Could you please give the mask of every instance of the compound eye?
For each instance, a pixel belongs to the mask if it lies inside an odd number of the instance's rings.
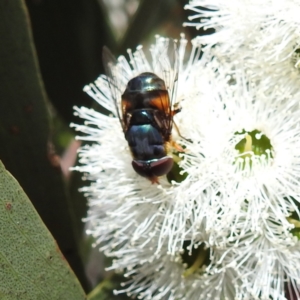
[[[149,178],[160,176],[167,174],[172,168],[173,164],[173,159],[170,157],[168,157],[167,156],[157,160],[147,161],[139,161],[133,160],[132,163],[133,169],[141,176]]]

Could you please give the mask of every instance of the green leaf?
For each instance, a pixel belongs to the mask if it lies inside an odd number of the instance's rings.
[[[24,0],[0,0],[0,34],[1,38],[0,55],[1,59],[0,68],[0,146],[0,158],[6,167],[18,181],[30,199],[49,230],[51,231],[61,250],[84,287],[88,288],[82,262],[79,254],[77,241],[82,237],[82,232],[76,232],[74,224],[78,223],[73,212],[72,200],[68,196],[66,186],[62,177],[59,159],[55,152],[52,141],[53,133],[51,126],[47,99],[38,64],[30,26],[30,22]]]
[[[65,260],[52,236],[48,231],[28,198],[18,183],[0,162],[0,273],[0,299],[5,300],[38,300],[45,299],[54,300],[58,299],[65,300],[87,299],[77,279]]]

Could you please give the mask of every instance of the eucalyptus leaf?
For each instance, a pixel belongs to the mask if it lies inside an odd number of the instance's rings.
[[[75,300],[86,299],[84,292],[77,279],[62,255],[56,243],[38,215],[30,201],[18,183],[0,161],[0,271],[0,299],[5,300],[38,300],[45,299],[54,300],[58,299],[67,300]]]
[[[53,132],[51,124],[50,107],[41,77],[31,30],[29,17],[24,0],[0,0],[0,35],[1,39],[0,54],[1,59],[0,68],[0,152],[0,159],[18,181],[32,202],[44,222],[55,238],[62,252],[70,264],[85,289],[89,289],[84,272],[82,260],[78,252],[79,240],[82,236],[82,232],[78,232],[75,224],[79,222],[73,212],[73,203],[67,192],[67,188],[62,176],[60,165],[60,159],[56,152],[52,142]]]

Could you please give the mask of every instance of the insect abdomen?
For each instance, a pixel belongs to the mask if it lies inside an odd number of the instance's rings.
[[[131,149],[132,154],[135,159],[142,160],[148,160],[161,158],[167,155],[166,154],[164,144],[165,142],[161,133],[157,127],[156,129],[152,112],[148,110],[136,110],[132,115],[130,120],[130,124],[126,133],[125,136]]]

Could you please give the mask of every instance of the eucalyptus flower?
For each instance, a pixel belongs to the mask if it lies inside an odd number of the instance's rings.
[[[187,26],[194,26],[205,29],[212,28],[216,31],[210,34],[199,37],[200,41],[210,47],[217,45],[214,55],[221,60],[231,61],[232,67],[237,61],[243,65],[256,81],[268,77],[273,77],[277,84],[287,85],[285,84],[293,85],[295,90],[299,87],[300,78],[300,21],[299,17],[300,11],[300,5],[299,1],[290,0],[284,1],[270,0],[262,1],[252,0],[230,1],[212,0],[214,1],[200,0],[192,0],[185,8],[193,12],[189,19],[191,21],[184,24]]]
[[[253,81],[243,67],[237,64],[232,68],[232,64],[210,57],[207,51],[200,61],[206,62],[197,78],[201,86],[195,98],[191,98],[189,103],[183,102],[182,119],[186,113],[190,116],[189,121],[181,119],[181,127],[193,142],[186,145],[188,150],[181,161],[181,167],[189,175],[180,185],[182,194],[178,197],[194,206],[194,223],[191,227],[194,233],[203,226],[211,244],[236,251],[236,265],[234,269],[242,283],[235,291],[235,299],[285,299],[287,289],[293,290],[298,300],[300,274],[296,265],[300,255],[298,238],[300,189],[299,185],[300,147],[299,107],[300,93],[295,91],[292,85],[281,85],[271,78],[263,78]],[[197,234],[193,234],[194,240],[198,240]]]
[[[264,209],[271,209],[275,212],[281,211],[282,224],[287,224],[285,220],[286,215],[297,209],[300,189],[298,184],[299,174],[298,161],[300,157],[298,150],[300,146],[298,121],[300,112],[298,108],[300,94],[291,94],[290,86],[284,87],[275,85],[271,89],[268,80],[262,80],[258,83],[248,81],[242,70],[234,71],[230,74],[223,73],[220,65],[217,71],[209,77],[209,73],[204,71],[202,75],[210,80],[209,86],[202,85],[197,96],[188,103],[183,103],[183,112],[189,115],[192,123],[182,120],[182,129],[189,132],[189,138],[194,142],[187,145],[188,149],[181,163],[181,167],[189,174],[186,180],[181,183],[181,190],[197,202],[197,192],[208,192],[207,187],[212,188],[211,194],[216,196],[216,220],[209,218],[214,223],[218,218],[219,210],[227,207],[228,224],[232,224],[229,216],[237,216],[242,209],[240,205],[251,198],[253,207],[246,206],[253,227],[257,218],[260,218]]]
[[[263,235],[253,237],[246,239],[237,247],[235,247],[235,258],[237,263],[235,269],[241,282],[236,292],[236,299],[282,299],[295,300],[300,298],[300,271],[298,267],[300,256],[300,245],[299,240],[295,239],[291,244],[288,240],[278,244],[269,239],[269,234]],[[270,219],[265,221],[270,225],[274,225]]]
[[[232,50],[232,54],[238,47],[249,44],[252,49],[258,48],[262,49],[269,44],[275,45],[273,52],[274,56],[281,53],[283,48],[288,47],[291,43],[295,46],[300,45],[300,32],[299,28],[300,22],[299,18],[300,6],[298,1],[292,0],[283,1],[269,0],[264,1],[252,0],[246,0],[225,2],[221,0],[191,0],[185,8],[194,12],[194,15],[189,17],[190,22],[185,23],[186,26],[194,26],[205,29],[212,28],[215,30],[215,34],[201,37],[205,42],[222,43]]]
[[[122,270],[126,279],[121,288],[115,294],[126,293],[130,296],[137,296],[142,299],[188,299],[192,300],[201,299],[299,299],[299,280],[300,272],[298,266],[300,255],[299,242],[292,247],[284,247],[274,244],[262,235],[243,240],[239,245],[229,244],[224,248],[208,244],[202,236],[203,242],[191,246],[190,241],[186,241],[181,250],[173,254],[168,253],[166,245],[162,247],[160,253],[154,254],[157,240],[153,239],[147,248],[143,247],[143,240],[139,242],[140,248],[136,245],[115,253],[115,258],[111,270]],[[298,298],[287,298],[288,290],[292,290]]]
[[[184,300],[213,299],[234,299],[235,295],[235,290],[241,284],[241,280],[237,277],[237,273],[235,269],[235,253],[227,249],[221,249],[210,246],[205,242],[191,246],[190,241],[186,242],[181,250],[173,254],[168,253],[167,245],[163,245],[159,254],[154,255],[155,243],[157,242],[154,238],[152,241],[152,247],[144,248],[133,247],[125,252],[120,253],[120,259],[115,259],[112,268],[114,269],[125,270],[124,275],[128,279],[120,290],[115,291],[116,294],[122,293],[126,293],[130,296],[137,296],[142,299],[167,299],[171,300],[180,299]]]
[[[299,257],[298,242],[300,187],[300,146],[299,105],[300,93],[296,92],[293,85],[280,85],[268,77],[254,78],[238,60],[233,67],[229,58],[223,61],[214,56],[213,49],[207,48],[200,60],[198,54],[199,37],[194,40],[191,57],[186,65],[183,59],[187,41],[182,37],[179,43],[179,76],[177,97],[173,103],[179,102],[183,110],[173,118],[181,134],[174,129],[173,139],[185,149],[181,153],[173,152],[178,180],[162,177],[156,185],[135,173],[131,166],[131,155],[116,113],[107,77],[101,76],[84,90],[113,115],[108,116],[87,107],[75,108],[76,114],[85,120],[84,125],[74,125],[75,129],[84,133],[79,139],[91,142],[82,147],[79,152],[80,164],[74,169],[83,172],[91,184],[82,189],[88,198],[89,207],[87,219],[88,231],[105,254],[116,258],[112,268],[123,270],[130,279],[127,287],[121,291],[148,299],[199,299],[205,295],[213,299],[286,299],[286,283],[297,294],[300,276],[294,264]],[[175,73],[165,47],[169,40],[158,37],[156,43],[151,49],[153,64],[148,63],[140,46],[134,54],[129,52],[131,65],[121,56],[114,70],[120,98],[128,80],[144,71],[152,71],[163,77],[167,69],[169,74]],[[189,267],[182,255],[189,249],[189,256],[196,258]],[[208,261],[199,263],[204,249],[210,249]],[[201,251],[194,257],[194,250],[200,247]],[[166,64],[157,63],[158,58]]]
[[[89,226],[88,232],[96,238],[96,243],[103,243],[105,252],[110,253],[112,248],[128,243],[134,243],[142,236],[147,236],[150,242],[153,235],[165,235],[164,238],[168,238],[170,229],[166,219],[166,213],[176,215],[177,211],[173,211],[173,196],[175,188],[166,177],[159,178],[159,184],[153,184],[148,180],[138,175],[131,166],[132,157],[118,118],[107,77],[102,75],[93,83],[85,87],[85,91],[90,95],[103,107],[111,113],[109,116],[85,107],[75,108],[76,114],[85,120],[84,126],[72,124],[76,130],[80,131],[86,135],[77,138],[85,141],[92,142],[81,147],[79,154],[81,165],[73,168],[84,173],[86,178],[92,183],[82,189],[88,198],[89,209],[87,219]],[[149,63],[141,46],[133,53],[129,50],[130,64],[124,57],[120,57],[116,66],[116,84],[118,88],[117,98],[120,102],[121,95],[130,79],[145,71],[155,72],[160,78],[165,78],[165,73],[169,74],[176,73],[173,62],[169,58],[170,52],[174,52],[172,42],[167,47],[170,40],[157,36],[156,43],[150,50],[153,61]],[[188,87],[196,83],[191,76],[193,71],[192,67],[198,59],[200,52],[196,39],[193,43],[192,54],[185,65],[183,61],[185,48],[188,41],[182,36],[179,42],[177,64],[179,69],[178,91],[176,99],[172,99],[173,104],[178,102],[184,97],[187,102],[190,94],[194,91]],[[180,214],[173,225],[181,226],[182,221]],[[125,231],[130,227],[130,232]],[[176,131],[173,138],[176,139]],[[169,84],[174,84],[170,80]]]

